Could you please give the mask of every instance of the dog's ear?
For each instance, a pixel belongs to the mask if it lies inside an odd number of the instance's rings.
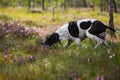
[[[59,34],[58,33],[54,33],[49,36],[45,38],[47,39],[41,44],[44,45],[52,45],[57,43],[58,41],[59,43]]]
[[[52,38],[55,43],[57,43],[59,41],[59,37],[58,33],[53,33],[52,36],[53,34],[53,38]]]

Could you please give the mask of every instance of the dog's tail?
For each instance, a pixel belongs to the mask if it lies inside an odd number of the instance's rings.
[[[107,28],[113,31],[114,32],[116,32],[116,30],[110,27],[105,25],[106,27]]]

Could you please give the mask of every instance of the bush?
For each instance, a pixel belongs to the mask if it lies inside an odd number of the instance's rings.
[[[37,33],[34,29],[24,26],[21,25],[16,22],[5,22],[4,24],[4,22],[0,24],[0,39],[7,37],[21,38],[23,38],[32,37],[37,35]]]

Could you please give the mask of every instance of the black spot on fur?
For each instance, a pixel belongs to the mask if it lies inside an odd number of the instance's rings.
[[[87,21],[86,23],[85,21],[80,23],[80,27],[83,29],[88,29],[92,23],[91,21]]]
[[[101,22],[99,21],[95,21],[92,25],[90,31],[89,29],[89,33],[90,33],[97,36],[97,37],[101,38],[103,37],[100,37],[100,34],[104,32],[105,32],[107,27]]]
[[[50,45],[50,46],[60,41],[59,38],[59,34],[57,33],[53,33],[53,34],[46,38],[46,39],[43,44],[46,45]]]
[[[77,22],[76,21],[73,21],[69,22],[69,24],[68,28],[70,35],[74,37],[78,37],[79,35],[79,30],[77,24]]]

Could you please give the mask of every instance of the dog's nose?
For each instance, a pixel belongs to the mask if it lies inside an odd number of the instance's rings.
[[[45,45],[42,41],[41,45]]]
[[[41,45],[43,46],[47,46],[45,42],[42,42]]]
[[[45,48],[46,48],[48,47],[49,46],[44,43],[41,43],[41,45]]]

